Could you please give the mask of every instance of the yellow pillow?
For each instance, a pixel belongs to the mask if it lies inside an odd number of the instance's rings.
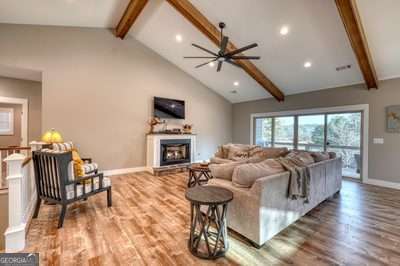
[[[85,175],[83,167],[84,163],[80,156],[78,152],[74,147],[72,150],[72,156],[74,164],[74,173],[75,177],[81,177]]]

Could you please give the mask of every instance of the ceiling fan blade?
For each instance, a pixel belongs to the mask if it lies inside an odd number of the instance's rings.
[[[223,61],[219,61],[218,64],[217,68],[217,72],[221,72],[219,71],[221,70]]]
[[[226,36],[224,36],[221,42],[221,46],[220,50],[221,48],[221,53],[224,54],[226,50],[228,44],[229,38]]]
[[[185,59],[212,59],[216,58],[215,56],[211,57],[210,55],[210,57],[204,56],[184,56]]]
[[[256,60],[260,59],[260,56],[232,56],[229,58],[235,59],[244,60],[248,59],[246,60]]]
[[[230,60],[228,60],[224,61],[239,68],[241,68],[241,66],[235,62],[234,62]]]
[[[192,47],[193,46],[206,52],[215,56],[217,56],[219,55],[211,51],[196,44],[192,43]]]
[[[218,59],[214,59],[214,60],[209,61],[205,63],[195,66],[195,68],[199,68],[208,64],[217,60]]]
[[[225,54],[225,56],[229,56],[229,57],[239,53],[243,52],[247,50],[258,46],[258,44],[257,43],[253,43],[253,44],[248,45],[236,50],[229,53]]]

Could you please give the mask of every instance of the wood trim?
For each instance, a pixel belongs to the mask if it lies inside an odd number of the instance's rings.
[[[368,89],[374,88],[377,89],[378,87],[378,81],[373,63],[372,58],[369,51],[368,45],[362,25],[361,21],[355,0],[335,0],[336,5],[338,9],[340,15],[346,31],[354,52],[358,61],[362,74],[367,85]]]
[[[220,41],[220,31],[195,7],[187,0],[167,0],[174,8],[215,44],[219,47]],[[284,101],[284,95],[280,89],[264,74],[249,60],[235,60],[243,69],[246,72],[274,97],[279,101]],[[230,52],[238,48],[231,42],[229,42],[226,51]],[[240,56],[244,54],[239,54],[236,56]]]
[[[26,166],[28,163],[29,165],[29,163],[32,159],[32,157],[29,157],[25,158],[25,159],[22,164],[22,167]]]
[[[14,151],[29,150],[32,148],[30,147],[24,147],[16,146],[12,146],[10,147],[0,147],[0,151]]]
[[[117,27],[115,32],[116,36],[122,39],[124,39],[126,35],[148,2],[148,0],[131,0],[126,9]]]

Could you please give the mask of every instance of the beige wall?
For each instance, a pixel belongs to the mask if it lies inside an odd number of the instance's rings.
[[[380,82],[380,89],[368,91],[364,85],[357,85],[346,87],[336,88],[288,96],[283,103],[279,103],[273,99],[268,99],[244,103],[234,104],[233,109],[233,142],[249,143],[250,139],[250,113],[256,113],[271,112],[289,110],[336,106],[359,104],[369,104],[370,108],[369,125],[369,179],[380,179],[395,182],[400,182],[400,134],[390,133],[385,133],[385,106],[400,104],[400,79],[393,79]],[[384,138],[384,144],[382,145],[372,143],[372,138]]]
[[[39,82],[24,80],[15,79],[0,77],[0,96],[5,97],[23,98],[28,100],[28,141],[34,140],[40,138],[41,134],[41,118],[42,100],[42,96],[41,83]],[[2,42],[2,36],[0,36],[0,42]],[[0,51],[0,55],[4,52]],[[1,61],[0,59],[0,63],[4,63]]]
[[[66,140],[72,140],[77,144],[83,155],[93,157],[103,169],[114,169],[141,166],[145,166],[145,134],[148,129],[146,124],[152,113],[152,97],[157,96],[182,99],[187,103],[187,123],[194,123],[194,129],[198,136],[197,150],[199,154],[198,159],[207,159],[215,150],[218,144],[231,141],[232,104],[132,38],[121,40],[117,38],[108,30],[98,29],[55,27],[29,26],[0,24],[0,62],[5,65],[39,70],[43,71],[42,89],[43,99],[43,130],[53,127],[61,131]]]
[[[20,146],[21,144],[21,125],[22,105],[20,104],[11,104],[1,103],[0,101],[0,108],[4,108],[13,109],[13,134],[11,135],[0,135],[0,147],[16,146]]]

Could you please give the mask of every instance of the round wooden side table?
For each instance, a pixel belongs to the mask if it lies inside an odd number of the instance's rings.
[[[198,164],[193,164],[188,167],[189,171],[189,177],[187,185],[189,188],[198,185],[202,185],[207,183],[209,179],[213,178],[212,177],[210,169],[209,170],[208,165],[204,165],[200,164],[196,163]]]
[[[185,197],[190,202],[191,206],[190,233],[188,244],[188,247],[192,254],[198,257],[206,259],[215,259],[224,256],[229,247],[228,244],[228,239],[226,219],[228,204],[233,198],[233,193],[227,189],[215,186],[195,186],[187,190]]]

